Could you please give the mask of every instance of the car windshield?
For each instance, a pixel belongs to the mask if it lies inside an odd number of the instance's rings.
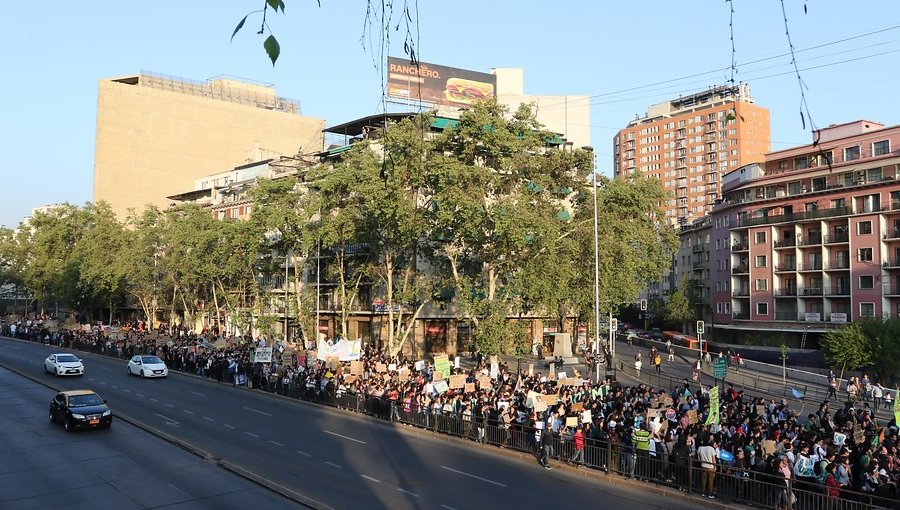
[[[58,362],[75,362],[79,361],[77,357],[73,355],[69,354],[65,354],[61,355],[57,355],[57,358],[56,358]]]
[[[82,407],[98,405],[104,404],[102,400],[98,395],[94,394],[87,394],[83,395],[69,396],[69,407]]]
[[[154,356],[145,356],[141,358],[141,360],[143,364],[161,364],[162,362],[158,357]]]

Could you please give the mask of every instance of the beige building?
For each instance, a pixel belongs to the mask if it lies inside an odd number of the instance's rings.
[[[672,195],[665,205],[667,222],[671,224],[688,223],[707,214],[720,196],[722,177],[731,170],[750,163],[763,161],[765,155],[770,149],[770,115],[768,110],[753,103],[748,84],[742,83],[736,86],[713,87],[706,91],[651,106],[643,117],[636,118],[614,137],[614,175],[618,177],[638,173],[659,178]]]
[[[290,155],[318,153],[323,149],[324,120],[301,115],[299,102],[275,96],[274,86],[227,77],[221,77],[199,82],[142,72],[135,75],[99,81],[93,200],[108,202],[120,219],[125,219],[129,209],[140,210],[150,203],[165,208],[170,202],[166,197],[191,189],[196,179],[246,163],[248,151],[261,146],[272,152]]]

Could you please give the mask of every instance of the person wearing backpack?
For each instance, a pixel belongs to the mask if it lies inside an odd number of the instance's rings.
[[[835,457],[835,453],[832,451],[827,451],[825,456],[816,461],[814,466],[814,470],[817,481],[821,484],[825,484],[826,479],[829,474],[828,467],[834,463]]]

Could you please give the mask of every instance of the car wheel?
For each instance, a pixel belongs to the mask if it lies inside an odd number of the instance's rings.
[[[140,378],[145,378],[146,376],[145,371],[143,370],[141,370],[140,376],[142,377]]]
[[[49,420],[51,423],[55,423],[55,421],[56,421],[53,413],[52,410],[49,414]]]
[[[64,427],[65,431],[70,432],[73,430],[73,426],[71,425],[70,420],[66,419],[64,422]]]
[[[129,366],[128,368],[127,366],[126,371],[127,376],[129,376],[133,375],[132,371],[131,370]]]

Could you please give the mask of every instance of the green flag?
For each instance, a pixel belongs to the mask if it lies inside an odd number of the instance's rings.
[[[895,420],[895,425],[900,426],[900,388],[898,388],[895,395],[894,404],[894,408],[893,408]]]
[[[713,423],[718,424],[720,419],[719,400],[719,388],[714,386],[709,391],[710,402],[708,415],[704,424],[705,425],[709,425]]]

